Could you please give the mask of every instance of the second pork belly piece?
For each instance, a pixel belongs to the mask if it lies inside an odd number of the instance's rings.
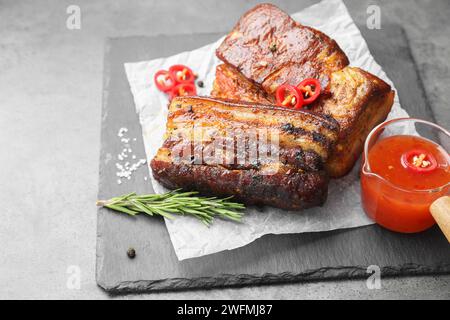
[[[327,170],[331,176],[336,178],[344,176],[351,170],[363,151],[364,143],[366,138],[372,129],[386,119],[392,107],[395,94],[387,83],[375,76],[359,68],[347,67],[332,74],[331,79],[330,92],[330,96],[323,96],[315,104],[311,105],[311,110],[315,112],[333,117],[340,124],[340,129],[339,138],[335,148],[326,164]]]
[[[361,69],[352,67],[346,67],[341,70],[332,73],[330,79],[329,92],[325,94],[316,102],[308,107],[313,111],[336,119],[340,126],[340,133],[336,146],[326,164],[327,169],[331,177],[337,178],[346,175],[352,168],[362,152],[364,141],[370,131],[378,124],[385,120],[391,109],[394,98],[394,93],[389,85],[377,77]],[[240,100],[257,103],[265,103],[274,99],[266,95],[255,85],[230,66],[222,64],[217,66],[215,79],[211,95],[225,99]]]
[[[256,6],[241,17],[239,21],[232,31],[225,39],[217,50],[216,55],[227,64],[232,66],[246,77],[269,93],[274,93],[279,85],[287,83],[296,85],[305,78],[315,78],[320,79],[323,87],[327,87],[328,78],[331,73],[345,67],[349,62],[345,54],[339,47],[335,41],[319,31],[302,25],[294,21],[288,14],[271,4],[262,4]]]
[[[248,204],[267,205],[292,210],[302,209],[323,204],[326,200],[328,187],[328,176],[324,168],[324,164],[338,137],[338,124],[334,120],[308,112],[291,110],[266,105],[243,103],[233,103],[218,99],[198,97],[179,97],[171,100],[164,143],[150,164],[155,179],[170,189],[181,188],[218,196],[233,196],[238,200]],[[217,160],[206,160],[205,157],[215,152],[222,152],[225,145],[232,146]],[[258,132],[260,139],[249,139],[253,132]],[[271,139],[260,138],[263,132],[267,132]],[[266,150],[272,150],[267,158],[261,156]],[[230,131],[234,133],[230,145]],[[198,127],[203,130],[201,135],[198,134]],[[257,159],[251,159],[257,153]]]

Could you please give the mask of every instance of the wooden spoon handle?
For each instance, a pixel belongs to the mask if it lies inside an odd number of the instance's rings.
[[[445,196],[438,199],[432,203],[430,207],[430,211],[435,220],[446,237],[450,244],[450,196]]]

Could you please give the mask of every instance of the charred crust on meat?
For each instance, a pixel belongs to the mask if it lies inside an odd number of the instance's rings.
[[[317,132],[312,132],[313,141],[323,144],[326,144],[328,141],[325,136],[324,136],[321,134]]]
[[[302,128],[296,127],[290,123],[285,123],[287,124],[282,125],[281,129],[287,133],[297,135],[304,135],[308,132]]]
[[[254,184],[258,184],[262,182],[262,176],[257,174],[256,174],[252,176],[252,182],[250,183]]]
[[[291,123],[289,123],[282,125],[281,129],[287,133],[295,135],[311,135],[314,142],[316,142],[322,145],[326,146],[329,144],[329,140],[322,134],[318,132],[314,131],[310,132],[302,128],[293,126]]]
[[[235,67],[245,76],[254,82],[263,86],[266,90],[272,87],[274,82],[271,76],[284,68],[286,61],[290,61],[303,76],[313,68],[314,73],[327,74],[332,72],[340,66],[348,64],[348,60],[344,52],[339,48],[338,44],[320,31],[307,27],[295,22],[289,15],[273,5],[258,5],[243,15],[230,33],[216,51],[216,55],[224,62]],[[271,62],[269,66],[262,70],[255,65],[267,59]],[[325,63],[332,56],[334,63]],[[300,46],[294,45],[293,41],[304,44]],[[276,62],[273,58],[275,50],[277,55]],[[240,38],[235,38],[234,34],[240,34]],[[285,73],[282,80],[287,80]],[[262,31],[254,33],[254,29]],[[313,62],[310,64],[304,63],[307,61]],[[255,44],[249,47],[248,43]],[[276,47],[272,46],[276,42]],[[284,84],[286,81],[279,82]]]

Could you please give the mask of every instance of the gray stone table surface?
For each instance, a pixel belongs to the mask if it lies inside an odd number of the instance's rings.
[[[78,1],[3,1],[0,5],[0,198],[2,206],[2,220],[0,224],[0,298],[97,299],[109,298],[95,283],[96,212],[95,203],[98,187],[98,170],[104,41],[106,37],[214,32],[227,32],[243,12],[255,5],[258,1]],[[411,0],[393,1],[345,1],[351,14],[358,24],[365,25],[368,5],[375,4],[381,7],[381,23],[397,23],[402,25],[405,29],[429,99],[439,124],[450,128],[450,92],[449,88],[450,50],[450,0]],[[118,298],[201,299],[219,298],[228,299],[369,298],[450,298],[450,276],[383,279],[381,290],[369,290],[364,281],[332,281],[283,285],[124,296]],[[67,8],[71,3],[81,7],[81,30],[66,29]],[[272,1],[288,12],[295,12],[317,1]],[[73,266],[80,269],[81,282],[79,288],[71,286]]]

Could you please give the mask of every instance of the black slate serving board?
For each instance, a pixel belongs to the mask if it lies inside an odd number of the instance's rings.
[[[375,225],[365,227],[328,232],[284,235],[267,235],[242,248],[193,259],[178,261],[174,252],[163,219],[141,216],[133,218],[98,208],[97,266],[97,283],[111,294],[164,290],[172,290],[316,280],[367,277],[367,265],[379,265],[383,276],[391,276],[450,273],[450,254],[448,242],[436,227],[419,234],[409,235],[392,233]],[[152,193],[152,186],[143,178],[149,173],[145,167],[135,172],[132,179],[118,186],[114,158],[122,149],[117,133],[120,127],[127,127],[129,136],[138,138],[133,144],[133,152],[140,158],[145,158],[140,126],[123,66],[124,62],[147,60],[197,48],[219,38],[221,34],[198,34],[192,35],[120,38],[107,40],[104,62],[104,87],[102,112],[99,199],[105,199],[132,191]],[[373,55],[396,85],[403,107],[414,117],[433,120],[433,115],[429,106],[403,30],[397,26],[383,26],[383,30],[362,30]],[[126,253],[129,247],[135,248],[137,255],[132,261]]]

